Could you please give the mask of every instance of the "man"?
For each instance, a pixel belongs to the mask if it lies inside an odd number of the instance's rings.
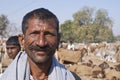
[[[67,49],[69,50],[73,50],[74,51],[75,50],[75,46],[71,40],[68,44]]]
[[[18,39],[18,36],[11,36],[11,38],[10,36],[6,42],[6,52],[2,58],[1,65],[2,63],[2,70],[1,70],[3,73],[8,66],[13,60],[13,58],[14,60],[17,54],[18,54],[21,49]]]
[[[10,36],[6,42],[6,50],[8,55],[10,59],[15,59],[16,55],[18,54],[21,49],[18,39],[18,36],[11,36],[11,38]]]
[[[3,74],[0,80],[75,80],[74,76],[72,75],[70,71],[65,68],[64,66],[57,62],[57,61],[54,56],[54,54],[59,45],[60,38],[59,27],[59,22],[57,18],[53,13],[46,9],[42,8],[38,9],[37,9],[30,12],[25,15],[22,22],[22,27],[23,35],[20,35],[19,37],[21,41],[19,42],[24,45],[25,52],[21,53],[18,55],[17,56],[13,62]],[[22,36],[22,40],[21,38]]]

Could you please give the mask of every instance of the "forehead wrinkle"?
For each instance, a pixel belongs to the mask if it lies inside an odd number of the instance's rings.
[[[34,30],[36,26],[37,27],[42,28],[39,26],[43,26],[42,25],[43,22],[42,22],[37,19],[30,19],[28,22],[28,26],[29,26],[33,27]]]
[[[34,18],[30,19],[28,22],[30,23],[27,23],[32,25],[32,27],[39,27],[40,30],[45,30],[46,28],[49,29],[53,27],[57,30],[57,26],[56,26],[55,22],[50,19],[46,20],[42,20]]]

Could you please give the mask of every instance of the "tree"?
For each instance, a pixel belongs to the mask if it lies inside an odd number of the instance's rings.
[[[108,15],[108,12],[107,11],[103,9],[100,9],[96,11],[94,23],[102,26],[106,26],[111,28],[113,25],[112,26],[113,22]]]
[[[6,29],[6,30],[8,34],[8,36],[13,36],[18,34],[21,33],[21,27],[18,26],[18,28],[15,23],[10,23]]]
[[[0,35],[1,37],[5,37],[7,34],[6,28],[8,27],[9,22],[6,16],[5,15],[1,15],[0,18]]]
[[[92,16],[94,9],[93,8],[83,7],[83,9],[79,11],[74,14],[73,13],[74,23],[76,23],[77,26],[86,25],[90,24],[92,21]]]
[[[118,41],[120,41],[120,35],[116,36],[115,35],[115,40]]]
[[[97,42],[104,41],[109,41],[107,42],[113,41],[113,34],[112,29],[113,23],[112,19],[108,16],[108,12],[104,9],[101,9],[97,10],[95,15],[95,19],[93,23],[99,27],[97,27],[98,29],[98,33],[95,39]]]
[[[66,21],[61,25],[62,39],[66,41],[66,40],[71,39],[73,40],[71,41],[78,42],[95,42],[108,41],[112,41],[114,40],[112,29],[113,23],[112,19],[108,16],[108,14],[106,10],[100,9],[95,12],[93,8],[86,7],[85,6],[82,10],[78,11],[74,14],[73,15],[73,21],[69,20]],[[93,13],[94,11],[95,13],[95,14]]]
[[[62,29],[61,33],[62,31],[61,35],[63,40],[66,41],[73,38],[73,35],[71,35],[72,31],[72,26],[71,28],[72,24],[72,21],[70,20],[68,20],[63,23],[65,24],[61,24],[61,31]]]

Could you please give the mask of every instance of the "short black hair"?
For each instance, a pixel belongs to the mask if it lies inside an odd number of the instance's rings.
[[[36,18],[37,19],[46,21],[50,19],[54,20],[56,27],[56,28],[59,33],[59,22],[55,14],[54,14],[50,11],[47,9],[43,8],[40,8],[36,9],[28,13],[23,17],[22,26],[22,31],[24,35],[26,32],[26,30],[28,27],[27,23],[29,19]]]
[[[15,45],[20,47],[19,40],[18,41],[18,36],[11,36],[11,38],[10,36],[6,42],[6,45]]]

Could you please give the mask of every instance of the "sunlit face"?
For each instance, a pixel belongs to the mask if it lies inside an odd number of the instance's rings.
[[[10,59],[14,59],[20,50],[20,47],[16,45],[6,45],[6,50],[8,55]]]
[[[58,45],[59,40],[56,28],[57,27],[52,24],[54,22],[44,22],[37,19],[30,19],[28,22],[28,27],[24,36],[24,42],[25,50],[27,53],[29,57],[29,59],[30,59],[36,63],[45,63],[49,61],[52,57],[53,56]]]

